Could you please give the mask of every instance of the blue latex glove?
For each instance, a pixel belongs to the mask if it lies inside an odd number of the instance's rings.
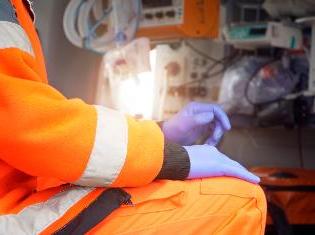
[[[164,122],[162,128],[164,134],[167,139],[173,142],[177,143],[181,145],[191,145],[196,142],[199,138],[206,134],[212,133],[205,143],[209,145],[216,145],[220,140],[224,133],[225,132],[231,129],[231,125],[227,116],[220,106],[212,104],[202,103],[196,102],[192,102],[185,106],[182,110],[169,120]]]
[[[184,147],[188,153],[190,160],[190,170],[188,178],[191,179],[212,177],[223,176],[235,177],[256,184],[260,182],[259,178],[250,172],[236,161],[232,160],[220,152],[218,151],[216,147],[207,145],[194,145],[192,146],[184,146]]]

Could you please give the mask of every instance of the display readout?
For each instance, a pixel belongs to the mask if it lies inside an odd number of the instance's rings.
[[[144,8],[148,8],[165,7],[172,6],[172,0],[142,0],[143,9]]]

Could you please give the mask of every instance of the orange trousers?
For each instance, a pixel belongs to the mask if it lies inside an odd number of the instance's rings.
[[[155,234],[159,234],[163,235],[172,234],[184,235],[189,234],[204,234],[259,235],[263,235],[266,221],[266,202],[264,194],[260,187],[237,179],[222,177],[208,179],[184,181],[158,181],[143,187],[126,189],[132,196],[133,206],[125,206],[115,211],[88,234],[135,234],[140,235]]]

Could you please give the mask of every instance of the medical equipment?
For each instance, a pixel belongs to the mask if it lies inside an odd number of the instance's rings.
[[[141,11],[141,4],[140,0],[109,0],[105,1],[101,0],[71,0],[65,10],[63,21],[63,26],[65,34],[68,39],[73,45],[91,50],[100,53],[104,53],[111,49],[117,45],[123,45],[131,41],[134,37],[139,23]]]
[[[220,1],[216,0],[199,0],[195,1],[187,0],[142,0],[142,17],[137,35],[148,37],[152,40],[165,40],[183,38],[215,38],[218,36],[219,28],[219,13]]]
[[[201,1],[181,0],[79,0],[71,0],[68,5],[64,14],[63,25],[65,34],[69,41],[76,46],[84,48],[100,53],[104,53],[118,44],[124,44],[131,41],[135,36],[140,37],[147,37],[152,40],[165,41],[183,38],[217,38],[219,30],[219,0],[205,0]]]
[[[310,16],[314,15],[315,11],[315,2],[312,0],[297,0],[299,1],[293,0],[265,0],[264,4],[263,2],[263,7],[269,14],[271,16],[274,18],[289,17],[303,17]]]
[[[159,45],[156,47],[158,59],[155,68],[156,88],[154,117],[159,120],[167,119],[171,117],[183,108],[189,101],[216,102],[221,81],[221,75],[224,70],[225,64],[227,67],[231,60],[227,57],[224,57],[223,45],[210,40],[208,41],[183,41],[177,48],[173,48],[168,45]]]
[[[229,26],[224,28],[224,35],[226,39],[227,43],[232,44],[234,47],[244,49],[253,49],[270,46],[291,49],[302,49],[302,33],[299,28],[287,25],[277,22],[268,22],[266,23],[253,23],[237,24]]]
[[[310,26],[311,28],[311,45],[309,56],[309,67],[310,65],[309,72],[309,79],[308,88],[306,92],[304,92],[304,95],[309,96],[314,96],[315,94],[315,63],[314,65],[315,59],[315,17],[307,17],[305,18],[301,18],[296,20],[296,22],[301,24],[303,25]],[[314,108],[314,113],[315,111],[315,106]]]

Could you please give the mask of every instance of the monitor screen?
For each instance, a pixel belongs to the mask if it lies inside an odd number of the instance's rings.
[[[143,9],[144,8],[150,8],[161,7],[172,6],[172,0],[142,0]]]
[[[258,36],[262,36],[266,34],[267,29],[265,28],[251,28],[249,33],[251,34],[249,35]]]

